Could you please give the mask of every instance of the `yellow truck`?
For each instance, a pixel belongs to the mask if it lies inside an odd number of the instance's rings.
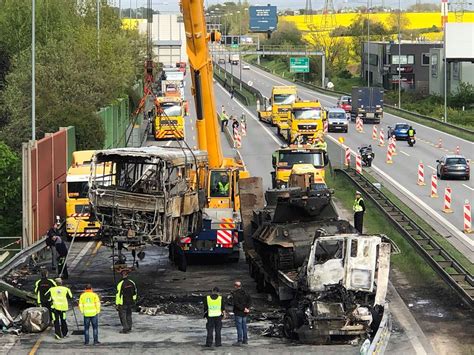
[[[272,165],[274,169],[271,174],[272,176],[272,188],[280,188],[287,187],[292,170],[295,165],[302,164],[310,164],[315,168],[314,177],[315,179],[319,178],[324,181],[324,169],[328,162],[327,153],[323,150],[315,148],[310,145],[288,145],[290,146],[285,146],[275,151],[272,156]]]
[[[271,124],[276,126],[282,122],[286,122],[289,118],[291,114],[291,109],[293,104],[297,99],[297,90],[296,86],[274,86],[272,89],[272,96],[270,99],[270,104],[267,109],[264,104],[264,110],[258,112],[259,119],[263,121]]]
[[[88,195],[88,185],[91,167],[91,159],[95,151],[91,150],[73,152],[72,163],[71,167],[67,170],[66,185],[66,231],[68,236],[85,237],[95,237],[99,234],[101,225],[91,213]],[[103,174],[105,180],[110,179],[109,175],[111,170],[110,166],[104,166]]]
[[[318,101],[296,101],[292,106],[288,122],[280,121],[277,126],[278,134],[283,137],[287,144],[293,144],[299,141],[302,142],[310,142],[315,134],[315,133],[323,131],[323,120],[324,114],[321,105]]]
[[[184,119],[186,112],[185,107],[185,103],[180,97],[159,97],[155,100],[156,114],[153,124],[153,133],[156,140],[171,139],[184,139]]]

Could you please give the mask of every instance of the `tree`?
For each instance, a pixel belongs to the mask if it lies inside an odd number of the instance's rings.
[[[456,91],[453,95],[449,97],[449,105],[454,108],[460,109],[464,108],[468,109],[474,106],[474,87],[471,83],[461,82],[458,87]]]
[[[278,29],[274,32],[272,34],[270,38],[263,43],[269,45],[277,45],[298,46],[305,45],[305,42],[303,40],[301,31],[298,30],[296,26],[293,22],[282,22],[278,25]]]
[[[424,4],[415,4],[408,7],[407,10],[409,12],[439,12],[440,10],[440,5],[435,3],[426,3]]]
[[[309,42],[313,43],[317,49],[321,50],[325,53],[326,67],[326,75],[329,77],[335,75],[343,70],[347,67],[350,57],[349,50],[347,43],[344,39],[339,37],[329,36],[324,33],[312,32],[309,36]]]
[[[408,17],[405,13],[401,13],[399,17],[399,15],[398,11],[391,13],[387,21],[388,27],[388,31],[391,33],[398,33],[399,28],[399,26],[402,33],[406,31],[409,27],[410,23],[410,21]]]
[[[21,164],[20,160],[9,148],[5,143],[0,141],[0,181],[2,182],[0,185],[0,236],[17,236],[21,235],[21,206]]]

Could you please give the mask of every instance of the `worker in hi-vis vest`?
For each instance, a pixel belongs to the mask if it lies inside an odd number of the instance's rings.
[[[94,293],[90,284],[87,284],[85,291],[81,295],[79,299],[79,308],[84,317],[84,344],[87,345],[89,344],[89,330],[91,323],[93,330],[93,344],[96,345],[100,344],[98,337],[98,316],[101,310],[100,299],[98,295]]]
[[[215,346],[220,348],[221,344],[221,338],[222,320],[225,314],[225,310],[224,303],[222,297],[219,293],[219,289],[216,287],[214,287],[211,294],[205,297],[204,302],[204,315],[207,319],[206,328],[207,330],[206,347],[212,347],[213,341],[213,336],[215,331]]]

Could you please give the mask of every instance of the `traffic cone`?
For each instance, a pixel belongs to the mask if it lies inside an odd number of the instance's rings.
[[[241,134],[242,136],[246,136],[246,125],[245,123],[241,123]]]
[[[362,174],[362,160],[361,155],[357,154],[359,155],[356,155],[356,171],[358,174]]]
[[[376,140],[375,141],[377,140],[377,128],[374,124],[372,134],[372,140]]]
[[[435,146],[438,148],[442,148],[442,140],[440,137],[438,140],[438,144]]]
[[[422,162],[420,162],[418,166],[418,178],[417,183],[419,186],[423,186],[427,184],[425,184],[424,175],[424,166]]]
[[[392,155],[394,156],[398,155],[396,151],[396,140],[395,136],[392,136]]]
[[[345,150],[345,164],[348,168],[350,165],[351,161],[351,157],[350,148],[347,147]]]
[[[384,135],[383,128],[380,128],[379,140],[379,144],[377,144],[381,147],[384,147],[385,145],[385,140]]]
[[[323,120],[323,127],[324,133],[328,133],[328,122],[327,120]]]
[[[437,188],[438,186],[438,180],[436,174],[433,174],[431,178],[431,192],[430,197],[433,198],[438,198]]]
[[[459,144],[457,147],[456,145],[455,154],[458,155],[460,154],[460,149]]]
[[[387,164],[393,164],[392,155],[391,144],[389,144],[387,148],[386,161]]]
[[[463,206],[464,222],[464,229],[463,227],[464,233],[473,233],[472,227],[471,212],[471,205],[468,200],[465,200],[464,207]]]
[[[451,187],[446,187],[445,190],[444,197],[444,201],[443,212],[446,213],[453,213],[453,211],[451,208],[451,195],[452,191]]]

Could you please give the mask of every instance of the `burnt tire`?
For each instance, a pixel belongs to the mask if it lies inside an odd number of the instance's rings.
[[[302,324],[302,320],[298,315],[298,313],[296,309],[291,308],[289,309],[288,309],[284,317],[283,322],[283,332],[285,336],[286,337],[290,339],[297,340],[298,340],[298,335],[296,331]]]

